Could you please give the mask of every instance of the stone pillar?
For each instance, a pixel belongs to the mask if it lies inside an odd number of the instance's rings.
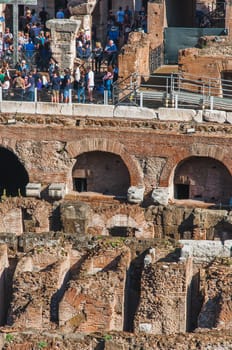
[[[1,244],[0,247],[0,306],[1,304],[0,313],[0,325],[2,325],[4,321],[5,313],[4,305],[6,305],[6,284],[5,286],[6,280],[6,269],[7,269],[9,265],[8,260],[7,249],[7,245],[3,244]]]
[[[227,29],[229,38],[231,39],[232,37],[232,0],[227,0],[229,1],[225,2],[226,9],[225,18],[225,28]]]
[[[148,18],[147,17],[148,25],[148,30],[151,48],[153,49],[161,45],[162,44],[164,39],[163,34],[164,30],[162,29],[167,26],[166,13],[166,9],[165,5],[163,1],[155,1],[151,2],[148,2],[147,6],[148,6],[147,14]]]
[[[77,20],[69,19],[53,19],[46,21],[46,25],[51,31],[51,46],[52,54],[53,58],[57,61],[60,68],[62,71],[64,68],[68,68],[72,69],[74,60],[76,57],[76,35],[80,27],[81,22]]]

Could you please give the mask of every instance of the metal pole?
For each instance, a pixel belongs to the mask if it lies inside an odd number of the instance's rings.
[[[14,68],[18,60],[18,0],[15,0],[15,2],[13,5],[13,62]]]
[[[69,89],[69,104],[72,104],[72,89]]]
[[[104,90],[104,104],[108,104],[108,91],[106,90]]]
[[[143,92],[140,92],[140,107],[143,107]]]
[[[175,109],[178,109],[178,96],[179,95],[175,94]]]
[[[0,87],[0,112],[2,112],[2,97],[3,99],[2,92],[2,87]]]
[[[212,111],[213,110],[214,102],[214,97],[212,96],[210,96],[210,110]]]

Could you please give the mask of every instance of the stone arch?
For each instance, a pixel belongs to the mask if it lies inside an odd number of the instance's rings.
[[[206,202],[229,204],[230,199],[232,196],[232,176],[224,164],[218,160],[210,157],[192,156],[185,159],[180,162],[175,169],[173,181],[174,191],[174,199],[187,199],[198,200]]]
[[[143,175],[142,170],[139,164],[132,155],[128,153],[123,144],[117,141],[103,138],[86,138],[79,141],[71,142],[68,143],[66,148],[68,152],[70,157],[75,158],[84,153],[96,151],[108,152],[119,156],[122,160],[127,168],[130,176],[130,186],[143,186]],[[71,180],[71,173],[70,178]]]
[[[225,147],[221,147],[216,145],[212,145],[202,144],[192,144],[189,148],[181,149],[181,152],[177,149],[175,153],[170,155],[170,156],[167,160],[166,164],[165,164],[161,174],[159,186],[162,187],[168,187],[172,186],[175,170],[179,163],[185,159],[195,156],[198,157],[209,157],[219,161],[229,170],[230,174],[232,174],[232,164],[230,160],[230,151]],[[230,167],[226,166],[230,163]]]
[[[165,2],[166,6],[166,10],[167,22],[168,27],[191,27],[195,26],[194,20],[195,16],[195,1],[193,0],[166,0]],[[183,17],[183,13],[185,14]]]
[[[29,176],[25,168],[13,151],[4,147],[0,146],[0,165],[1,169],[0,174],[0,196],[4,193],[8,196],[12,196],[25,195],[25,190],[26,186],[29,181]]]
[[[80,154],[77,158],[72,171],[73,185],[73,190],[80,192],[93,192],[120,197],[127,197],[128,188],[130,187],[130,177],[129,172],[125,164],[122,160],[120,156],[113,153],[106,152],[100,151],[93,151]]]
[[[117,236],[135,236],[136,232],[141,230],[137,223],[133,218],[128,215],[124,214],[116,214],[109,219],[106,224],[106,227],[110,235]]]

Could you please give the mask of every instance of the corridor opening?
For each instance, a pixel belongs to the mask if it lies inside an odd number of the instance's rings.
[[[222,204],[229,204],[230,199],[232,196],[232,177],[225,165],[215,159],[208,157],[203,157],[193,156],[182,161],[176,168],[174,178],[174,195],[175,199],[187,199],[198,200],[211,203]]]
[[[14,153],[0,146],[0,196],[4,195],[11,196],[25,195],[25,190],[26,186],[29,181],[29,177],[27,172],[17,157]]]
[[[82,154],[77,157],[76,162],[73,168],[72,174],[73,182],[73,190],[80,192],[94,192],[101,193],[105,195],[112,195],[120,197],[120,196],[125,197],[130,186],[130,177],[129,172],[125,164],[119,155],[108,152],[94,151],[90,151]]]

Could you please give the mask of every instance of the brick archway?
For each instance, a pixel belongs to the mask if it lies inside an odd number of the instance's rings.
[[[25,195],[25,190],[26,186],[29,181],[29,175],[25,167],[21,161],[16,154],[14,150],[9,147],[6,147],[0,144],[0,160],[2,171],[0,174],[0,196],[4,193],[8,196],[14,197],[20,195]]]
[[[79,141],[73,142],[69,142],[66,148],[70,157],[74,158],[78,156],[83,153],[95,151],[99,151],[112,153],[120,156],[122,160],[125,164],[129,172],[130,176],[130,186],[138,186],[143,185],[143,175],[142,170],[139,165],[137,161],[135,160],[133,156],[128,153],[125,148],[124,145],[116,141],[113,141],[109,139],[95,138],[86,138]]]
[[[219,161],[227,168],[232,176],[232,160],[230,156],[230,150],[217,146],[213,145],[199,144],[194,144],[188,149],[182,150],[182,152],[175,152],[175,154],[170,156],[167,161],[165,165],[161,174],[159,186],[162,187],[168,187],[172,185],[173,179],[174,174],[175,170],[179,163],[185,159],[196,156],[197,157],[207,157],[212,158]]]

